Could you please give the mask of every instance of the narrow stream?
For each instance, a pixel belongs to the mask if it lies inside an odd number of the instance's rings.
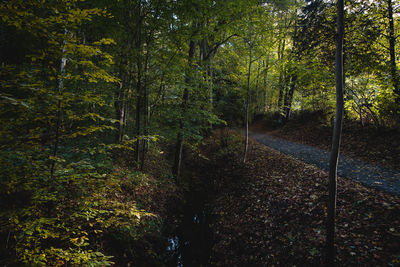
[[[204,190],[193,192],[187,193],[185,198],[186,204],[183,205],[182,212],[179,216],[181,218],[173,230],[168,239],[167,253],[170,255],[166,266],[177,267],[208,266],[212,248],[213,240],[211,230],[209,226],[211,218],[211,208],[206,204],[207,194]]]

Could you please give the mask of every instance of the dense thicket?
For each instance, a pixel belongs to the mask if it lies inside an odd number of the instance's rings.
[[[289,119],[294,112],[322,110],[331,115],[334,105],[335,6],[331,1],[317,0],[255,1],[95,0],[14,0],[1,2],[0,7],[0,175],[0,233],[3,245],[0,252],[4,264],[21,263],[36,265],[108,265],[113,254],[109,247],[111,236],[125,236],[127,243],[139,250],[136,243],[146,231],[159,231],[160,219],[139,205],[131,189],[146,178],[148,158],[161,153],[160,142],[168,149],[169,166],[158,176],[179,183],[184,149],[196,150],[209,129],[217,125],[242,126],[258,114],[273,114],[280,123]],[[346,2],[344,55],[345,65],[345,116],[359,120],[361,124],[370,123],[379,126],[391,126],[398,123],[400,91],[397,63],[397,2],[390,0],[369,1],[353,0]]]

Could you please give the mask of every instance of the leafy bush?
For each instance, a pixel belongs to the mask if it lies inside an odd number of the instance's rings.
[[[13,248],[16,252],[14,256],[16,261],[30,265],[37,265],[60,266],[66,264],[74,266],[109,266],[112,262],[111,257],[104,254],[104,239],[107,234],[117,232],[123,232],[133,239],[137,239],[140,235],[140,229],[144,217],[154,217],[154,215],[139,209],[134,198],[133,188],[137,182],[133,180],[124,181],[119,173],[107,172],[99,172],[107,163],[98,164],[89,160],[67,163],[60,162],[53,178],[49,180],[49,173],[44,167],[44,162],[35,159],[33,153],[9,151],[2,151],[1,160],[1,166],[9,166],[2,169],[1,189],[0,193],[3,204],[1,211],[1,229],[2,235],[12,234]],[[123,187],[124,183],[130,183],[131,187]],[[136,177],[143,174],[135,174]]]
[[[219,147],[218,152],[217,150],[216,157],[218,158],[222,158],[228,156],[232,156],[232,155],[241,153],[243,150],[244,145],[243,144],[243,137],[235,133],[233,135],[230,129],[224,128],[220,128],[220,130],[219,139],[215,141]]]

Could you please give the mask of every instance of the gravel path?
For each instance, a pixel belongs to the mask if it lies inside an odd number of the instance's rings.
[[[368,163],[363,161],[357,160],[341,155],[339,160],[338,171],[338,176],[346,177],[359,182],[367,186],[379,189],[394,195],[400,196],[400,171],[374,165]],[[288,154],[300,160],[314,165],[324,170],[328,170],[329,164],[329,152],[318,148],[300,144],[281,139],[276,138],[269,135],[249,132],[249,137],[271,148],[278,150],[283,153]]]

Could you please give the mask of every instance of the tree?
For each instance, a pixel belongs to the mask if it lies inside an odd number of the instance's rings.
[[[396,96],[396,103],[399,104],[400,102],[400,81],[398,76],[398,72],[396,62],[396,54],[395,49],[396,43],[396,39],[394,27],[393,8],[392,0],[387,0],[387,12],[389,24],[388,37],[389,41],[390,61],[390,67],[394,92]]]
[[[328,208],[327,225],[327,234],[326,243],[327,255],[326,262],[328,266],[335,266],[335,254],[334,241],[335,229],[337,185],[337,169],[341,137],[342,125],[344,110],[344,102],[343,89],[344,85],[343,74],[343,51],[344,29],[344,0],[337,0],[337,30],[336,65],[335,69],[336,83],[336,111],[331,150],[329,166],[329,198],[327,208]]]
[[[246,42],[249,48],[249,53],[247,79],[247,88],[246,92],[245,109],[245,138],[244,145],[245,143],[244,150],[243,161],[245,164],[248,150],[249,128],[249,115],[250,95],[250,89],[251,69],[253,61],[252,55],[253,45],[253,40],[249,39],[251,40],[246,40]]]
[[[190,137],[198,136],[199,130],[210,128],[213,124],[222,123],[213,113],[213,93],[211,64],[221,46],[228,42],[237,35],[232,29],[236,29],[234,25],[234,21],[240,21],[242,12],[246,13],[247,7],[244,1],[229,2],[225,1],[210,1],[196,1],[188,3],[184,2],[177,6],[176,15],[179,20],[177,22],[183,32],[187,32],[186,38],[189,45],[189,56],[187,60],[188,64],[185,74],[184,88],[182,99],[179,122],[175,152],[173,172],[178,180],[179,178],[182,159],[182,150],[185,139],[190,139]],[[198,116],[197,127],[191,121]],[[199,53],[195,53],[197,45]],[[197,92],[197,94],[192,94],[192,92]],[[189,114],[193,118],[188,118]]]

